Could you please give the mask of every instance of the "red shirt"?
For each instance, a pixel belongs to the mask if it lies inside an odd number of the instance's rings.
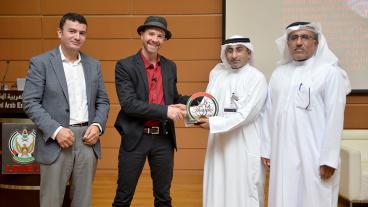
[[[143,60],[146,69],[148,82],[149,90],[149,103],[152,104],[157,104],[164,105],[165,103],[163,91],[162,76],[161,70],[160,57],[158,56],[156,63],[157,64],[151,64],[147,58],[141,53],[141,57]],[[147,121],[144,126],[156,126],[160,125],[160,122],[151,120],[152,121]]]

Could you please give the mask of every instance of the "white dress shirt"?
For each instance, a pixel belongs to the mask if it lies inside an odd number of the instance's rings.
[[[81,123],[88,122],[88,107],[86,89],[85,78],[80,54],[78,54],[78,59],[73,62],[68,61],[65,56],[60,46],[59,48],[64,71],[67,84],[69,100],[70,120],[69,124],[71,125]],[[52,138],[55,139],[57,134],[62,128],[61,126],[53,133]],[[93,125],[97,125],[100,130],[100,134],[102,131],[101,126],[97,123],[93,123]]]
[[[60,48],[61,57],[67,84],[69,98],[70,118],[70,125],[75,124],[86,122],[88,121],[88,107],[87,102],[86,87],[84,73],[80,55],[78,55],[78,59],[73,62],[68,61]]]

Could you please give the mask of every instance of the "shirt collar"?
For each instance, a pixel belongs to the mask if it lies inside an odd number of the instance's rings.
[[[69,62],[66,58],[64,54],[63,53],[62,48],[61,50],[61,46],[60,44],[59,49],[61,56],[62,63],[63,62]],[[81,61],[81,57],[80,53],[78,53],[78,57],[76,61],[71,64],[79,64]]]
[[[151,65],[152,65],[149,61],[143,54],[144,53],[140,52],[141,57],[144,63],[146,69],[152,69],[156,66],[152,67]],[[156,62],[156,65],[160,66],[160,56],[159,54]]]

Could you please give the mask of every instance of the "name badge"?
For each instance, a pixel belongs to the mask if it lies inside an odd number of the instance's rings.
[[[224,112],[236,112],[237,110],[238,109],[230,108],[224,108]]]

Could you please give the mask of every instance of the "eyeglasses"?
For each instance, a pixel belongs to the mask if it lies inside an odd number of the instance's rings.
[[[307,41],[316,39],[312,36],[305,34],[301,34],[303,35],[292,35],[288,36],[288,41],[295,41],[299,40],[300,37],[301,41]]]

